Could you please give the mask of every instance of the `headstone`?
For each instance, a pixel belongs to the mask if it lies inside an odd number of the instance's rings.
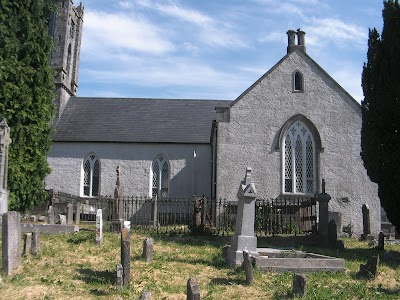
[[[200,288],[197,279],[191,278],[189,278],[187,282],[187,300],[200,300]]]
[[[37,221],[37,217],[35,215],[31,215],[29,219],[31,223],[32,222],[36,222]]]
[[[222,248],[222,254],[224,259],[227,259],[228,255],[228,250],[230,249],[231,245],[224,245]]]
[[[339,234],[341,234],[342,224],[342,213],[340,212],[332,211],[328,211],[328,219],[331,220],[333,219],[335,221],[337,228],[338,231],[336,232]]]
[[[374,278],[377,276],[379,264],[379,255],[377,256],[373,256],[369,258],[366,264],[361,264],[360,267],[358,274],[360,276],[370,278]]]
[[[301,297],[305,295],[306,293],[306,279],[302,274],[294,273],[293,275],[292,292],[294,295],[298,295]]]
[[[243,260],[243,251],[246,250],[254,257],[258,256],[257,249],[257,239],[254,234],[255,207],[256,191],[251,174],[252,170],[248,167],[246,170],[246,174],[244,179],[241,183],[239,187],[238,200],[239,198],[238,204],[235,229],[235,234],[231,238],[231,246],[228,251],[228,257],[227,262],[230,267],[242,264]]]
[[[36,231],[32,232],[32,243],[31,252],[33,256],[37,256],[39,252],[40,244],[40,233],[39,231]]]
[[[335,222],[333,219],[329,221],[328,226],[328,243],[330,248],[336,249],[337,243],[337,227]]]
[[[123,267],[123,286],[125,287],[129,285],[130,281],[130,228],[124,226],[121,231],[121,263]]]
[[[24,246],[23,255],[25,256],[29,255],[31,251],[32,239],[32,233],[25,233],[24,236]]]
[[[77,225],[81,224],[80,223],[80,221],[81,207],[80,202],[77,202],[76,205],[75,223]]]
[[[363,233],[361,237],[361,240],[371,240],[375,238],[371,235],[370,212],[369,208],[367,204],[365,204],[362,206],[362,210],[363,228]]]
[[[247,250],[244,250],[243,253],[243,265],[246,277],[246,282],[249,286],[250,285],[252,284],[254,279],[253,275],[252,258],[250,254]]]
[[[3,213],[2,228],[2,271],[8,275],[12,274],[10,273],[21,264],[21,234],[20,213],[14,211],[10,211],[4,214]]]
[[[55,223],[54,216],[54,210],[53,206],[49,206],[48,211],[48,223],[52,225]]]
[[[143,253],[142,255],[146,262],[152,262],[153,258],[153,242],[152,238],[147,238],[143,243]]]
[[[96,244],[97,246],[101,246],[103,242],[103,226],[102,213],[102,209],[98,209],[96,215]]]
[[[343,252],[345,250],[345,246],[343,241],[341,240],[337,240],[336,247],[338,252]]]
[[[199,198],[194,196],[193,198],[194,200],[194,211],[193,218],[194,216],[193,225],[195,228],[200,226],[201,224],[201,209],[202,211],[200,200]]]
[[[380,232],[379,235],[378,240],[378,244],[377,249],[380,250],[384,250],[384,241],[385,237],[383,232]]]
[[[59,214],[61,215],[59,215],[60,221],[61,226],[62,225],[66,225],[67,223],[66,216],[64,215]]]
[[[325,192],[325,186],[326,184],[324,179],[322,179],[322,193],[319,193],[316,198],[319,203],[319,215],[318,230],[319,234],[323,241],[327,241],[328,239],[328,231],[329,215],[328,204],[331,198],[331,196]]]
[[[121,291],[123,283],[123,268],[121,264],[117,264],[116,267],[116,276],[117,274],[116,281],[116,289],[118,292]]]
[[[137,300],[151,300],[151,292],[149,291],[144,291],[141,295],[139,299]]]
[[[72,225],[73,223],[73,205],[72,203],[68,203],[67,206],[67,225]]]

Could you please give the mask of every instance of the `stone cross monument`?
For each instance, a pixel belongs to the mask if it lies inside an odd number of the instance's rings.
[[[246,250],[254,257],[258,256],[257,249],[257,238],[254,234],[255,210],[256,189],[251,176],[252,169],[248,167],[246,170],[246,174],[244,180],[240,185],[238,195],[238,206],[235,230],[235,235],[231,237],[231,246],[228,251],[227,256],[227,261],[229,266],[240,265],[243,261],[243,251]]]
[[[0,216],[8,211],[8,194],[7,187],[8,165],[8,153],[9,145],[11,142],[10,134],[10,130],[5,119],[0,122]]]
[[[114,209],[113,213],[112,230],[114,232],[121,232],[121,231],[123,224],[123,201],[122,188],[120,174],[121,176],[121,169],[119,165],[118,165],[116,170],[117,176],[115,189],[114,194]]]

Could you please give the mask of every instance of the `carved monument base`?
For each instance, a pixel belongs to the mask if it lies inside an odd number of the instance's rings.
[[[257,237],[253,236],[235,235],[231,237],[231,246],[227,252],[227,263],[229,267],[232,267],[243,264],[243,251],[246,250],[249,252],[252,257],[257,257],[260,255],[257,251]]]

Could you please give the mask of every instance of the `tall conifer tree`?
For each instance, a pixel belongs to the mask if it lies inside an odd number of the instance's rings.
[[[46,196],[44,189],[44,178],[50,171],[46,160],[51,144],[50,136],[51,130],[51,124],[54,114],[54,96],[53,71],[50,66],[49,61],[52,42],[48,34],[46,22],[50,7],[44,0],[0,0],[0,117],[5,118],[11,129],[12,144],[10,146],[8,187],[10,191],[10,208],[23,211],[44,200]]]
[[[362,103],[362,115],[363,119],[362,130],[362,150],[361,155],[370,178],[378,184],[380,201],[389,219],[396,227],[400,229],[400,6],[398,1],[389,0],[384,2],[383,17],[383,29],[381,38],[376,29],[370,30],[369,35],[367,61],[364,65],[362,76],[362,84],[364,95],[364,99]]]

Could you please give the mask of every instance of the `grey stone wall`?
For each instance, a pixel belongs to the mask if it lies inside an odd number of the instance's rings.
[[[380,205],[377,193],[377,186],[369,180],[360,157],[361,110],[359,105],[307,56],[297,50],[292,52],[245,92],[229,110],[229,122],[218,122],[217,165],[217,197],[235,199],[242,172],[248,166],[253,168],[253,177],[260,197],[277,197],[282,194],[282,158],[280,150],[277,151],[280,130],[287,120],[297,114],[302,114],[314,124],[319,132],[324,151],[319,154],[320,159],[318,180],[326,179],[326,190],[333,198],[329,204],[329,210],[342,212],[342,224],[346,225],[351,222],[354,226],[355,233],[362,233],[361,208],[365,202],[371,208],[372,232],[378,234],[380,227]],[[304,92],[293,92],[293,73],[296,69],[304,75]]]
[[[48,157],[48,161],[52,171],[46,178],[46,188],[81,196],[82,165],[85,158],[91,152],[95,153],[100,160],[101,171],[100,178],[100,187],[101,195],[113,195],[116,181],[116,166],[121,165],[121,180],[124,195],[133,196],[149,196],[151,192],[151,169],[153,160],[160,154],[165,155],[170,164],[170,181],[169,192],[170,196],[189,197],[193,195],[204,195],[209,197],[211,193],[211,145],[179,144],[142,144],[128,143],[124,144],[102,143],[54,143]],[[196,151],[196,157],[192,154]]]
[[[57,12],[54,17],[54,23],[53,38],[54,46],[51,55],[51,66],[55,69],[56,73],[55,77],[56,93],[57,97],[56,102],[58,110],[58,114],[60,116],[70,96],[75,96],[77,91],[78,79],[79,58],[80,52],[82,32],[84,9],[82,5],[75,7],[72,0],[65,0],[67,1],[56,0]],[[71,55],[68,61],[68,49],[71,45]]]

